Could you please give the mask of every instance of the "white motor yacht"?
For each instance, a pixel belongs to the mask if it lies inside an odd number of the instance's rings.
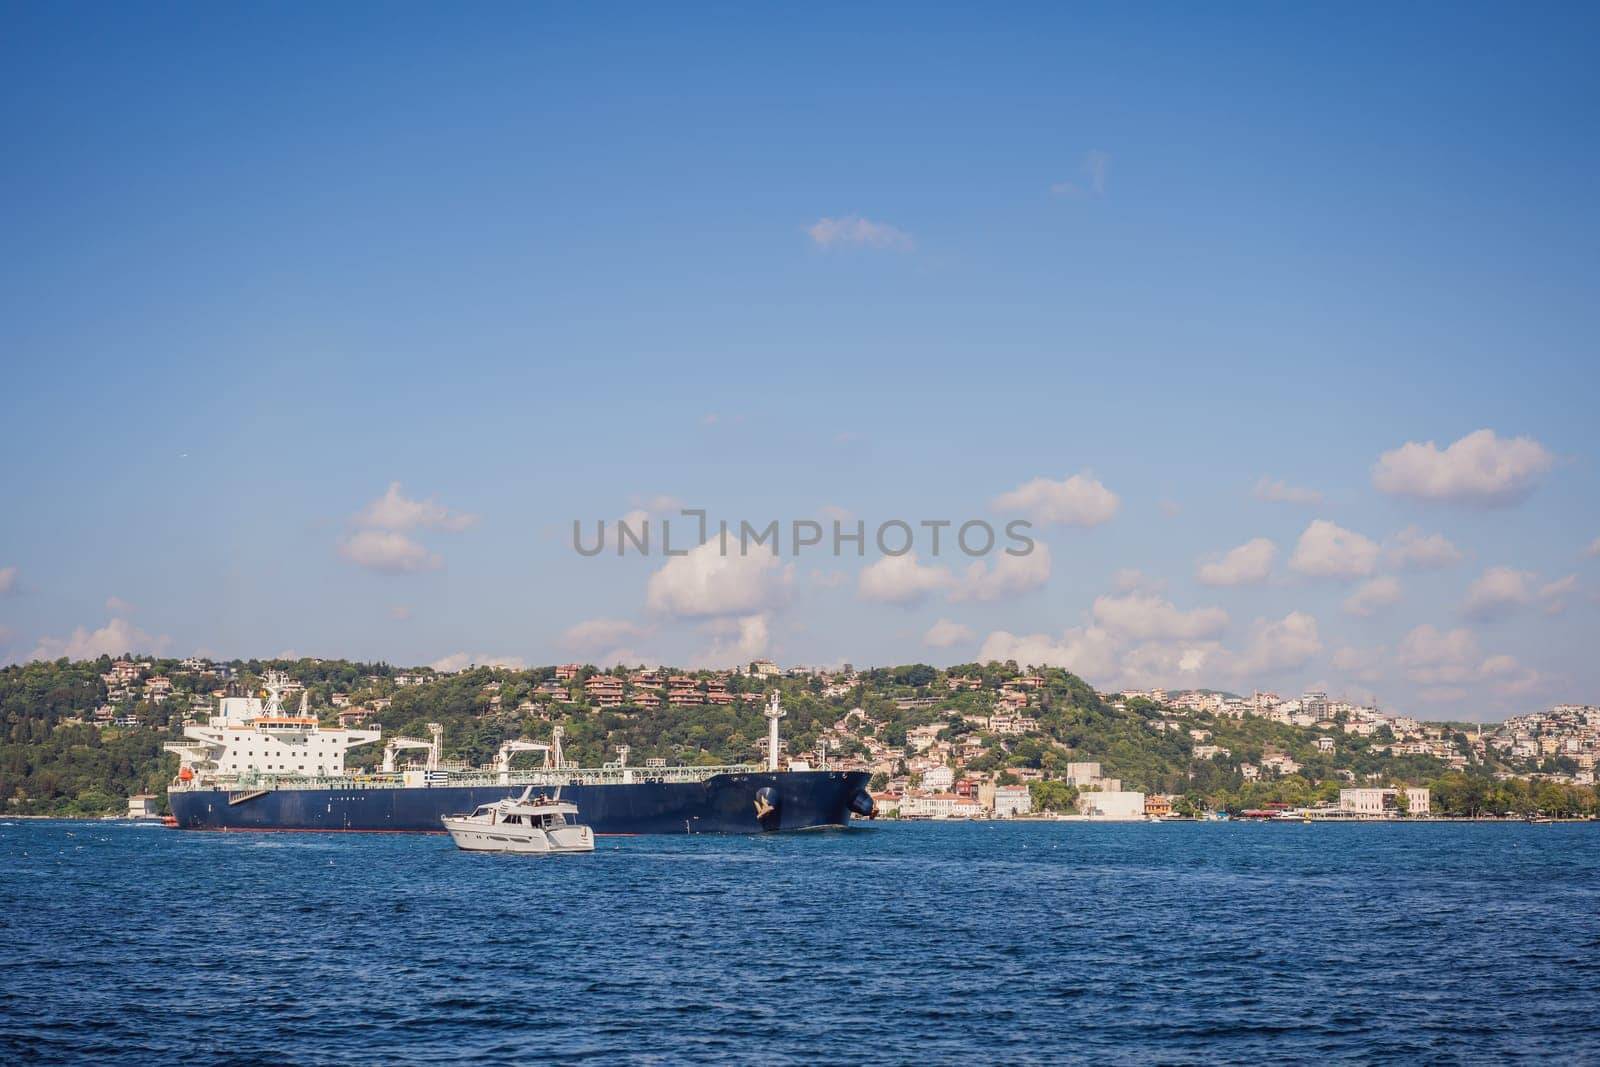
[[[575,822],[580,810],[575,805],[533,793],[534,786],[528,785],[520,796],[482,805],[470,814],[443,816],[441,820],[458,847],[464,850],[535,854],[589,852],[595,850],[592,828]]]

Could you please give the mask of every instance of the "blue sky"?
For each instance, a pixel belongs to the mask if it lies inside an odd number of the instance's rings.
[[[962,662],[985,652],[1059,661],[1102,685],[1324,686],[1430,716],[1484,717],[1600,695],[1597,454],[1592,408],[1597,266],[1594,11],[1581,5],[1049,6],[696,7],[152,6],[6,6],[1,306],[6,509],[0,519],[0,659],[121,648],[234,655],[297,653],[413,661],[631,658],[711,664],[763,653],[788,663]],[[892,565],[813,554],[736,565],[576,555],[570,522],[670,509],[674,500],[732,520],[1009,518],[1031,510],[1072,520],[1035,529],[1049,564],[975,580],[960,556]],[[1407,527],[1433,547],[1434,567],[1403,562],[1398,537]],[[1260,498],[1262,478],[1307,491],[1300,502]],[[1197,568],[1262,538],[1211,579]]]

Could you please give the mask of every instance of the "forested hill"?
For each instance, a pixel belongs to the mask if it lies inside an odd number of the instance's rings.
[[[1194,807],[1235,808],[1280,800],[1299,803],[1330,796],[1350,781],[1433,785],[1444,809],[1592,808],[1594,790],[1497,781],[1494,771],[1535,772],[1539,767],[1477,762],[1456,773],[1437,755],[1390,755],[1385,730],[1371,736],[1339,735],[1333,752],[1318,750],[1318,731],[1256,717],[1237,718],[1132,700],[1109,703],[1080,678],[1060,669],[1023,670],[1013,663],[965,664],[942,670],[919,664],[850,672],[795,672],[782,677],[734,672],[543,667],[526,670],[475,668],[453,674],[374,663],[305,659],[214,663],[128,656],[121,660],[37,662],[0,669],[0,798],[13,814],[97,813],[120,810],[131,792],[162,793],[178,765],[160,746],[209,714],[221,694],[256,692],[266,670],[281,670],[303,686],[307,706],[328,725],[361,718],[391,736],[427,737],[428,722],[444,724],[444,757],[485,765],[507,738],[547,740],[555,723],[564,725],[567,758],[591,766],[616,758],[618,745],[629,745],[631,763],[659,757],[673,763],[755,762],[762,758],[764,695],[778,689],[785,704],[784,736],[790,755],[804,757],[826,743],[829,762],[873,770],[876,784],[916,777],[930,763],[947,763],[964,776],[1046,782],[1063,777],[1070,762],[1095,761],[1127,788],[1178,796]],[[1295,770],[1245,779],[1270,758],[1287,759]],[[381,744],[354,750],[351,764],[373,766],[381,757]],[[1468,752],[1466,735],[1440,729],[1445,744]]]

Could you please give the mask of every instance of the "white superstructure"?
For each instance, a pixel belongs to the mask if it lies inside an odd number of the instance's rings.
[[[218,712],[205,724],[185,727],[183,740],[166,744],[164,749],[180,756],[180,779],[266,774],[285,776],[334,777],[345,775],[345,755],[349,749],[382,739],[380,729],[352,729],[321,726],[317,717],[308,713],[304,695],[298,713],[290,714],[282,707],[282,697],[289,680],[279,672],[269,672],[263,681],[266,697],[223,697]]]

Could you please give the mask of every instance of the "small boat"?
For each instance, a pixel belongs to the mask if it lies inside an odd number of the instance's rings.
[[[442,816],[441,821],[460,850],[536,854],[593,852],[594,840],[591,828],[576,822],[578,806],[543,795],[533,796],[533,785],[528,785],[520,796],[478,806],[471,814]]]

